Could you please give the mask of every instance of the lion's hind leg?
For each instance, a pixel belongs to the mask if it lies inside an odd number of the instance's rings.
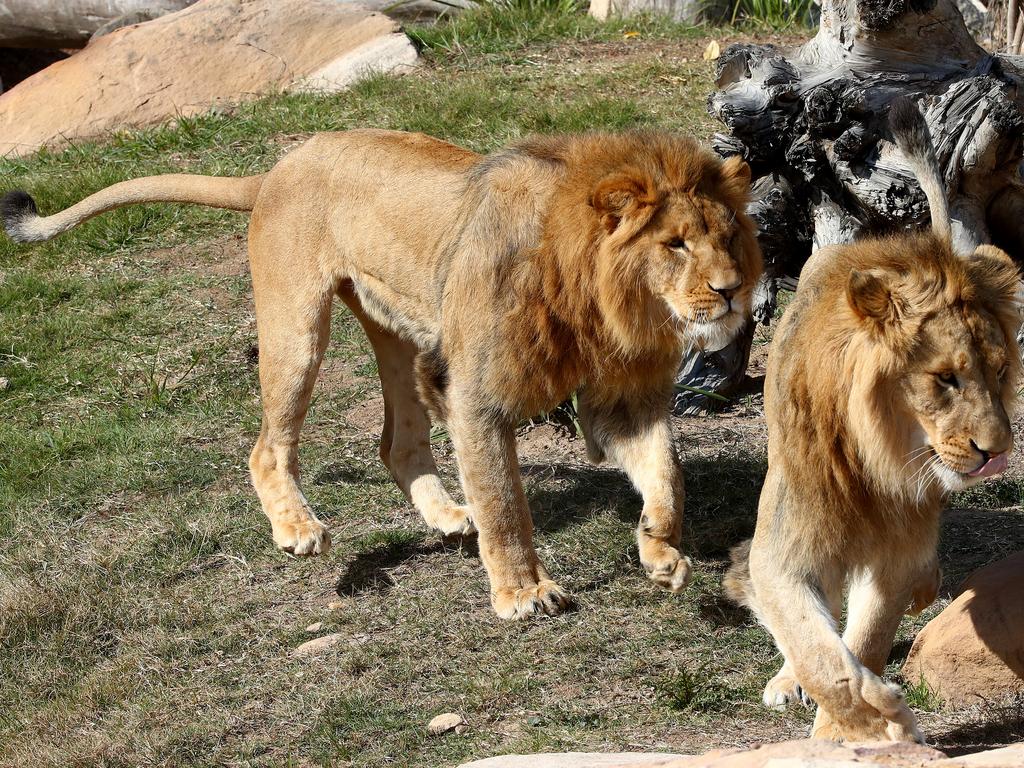
[[[421,514],[426,523],[446,535],[469,535],[475,531],[467,506],[457,504],[443,486],[431,449],[430,439],[431,421],[417,394],[415,376],[415,362],[418,352],[414,345],[386,329],[367,315],[357,297],[351,290],[343,290],[340,295],[364,328],[375,354],[385,403],[385,415],[380,446],[380,457],[398,486]]]
[[[271,523],[274,540],[278,547],[298,555],[320,554],[329,550],[331,539],[326,527],[317,519],[299,486],[298,444],[300,432],[309,404],[319,366],[328,341],[332,289],[313,270],[285,275],[280,266],[284,260],[254,258],[260,251],[253,250],[253,278],[259,342],[259,375],[262,393],[263,420],[260,434],[250,456],[251,477],[264,511]]]
[[[749,557],[753,540],[747,540],[732,548],[730,552],[731,564],[723,579],[723,588],[727,597],[736,604],[749,608],[757,617],[761,613],[750,576]],[[783,710],[788,706],[800,702],[809,707],[813,702],[800,685],[791,664],[786,660],[781,668],[766,685],[761,700],[769,709]]]

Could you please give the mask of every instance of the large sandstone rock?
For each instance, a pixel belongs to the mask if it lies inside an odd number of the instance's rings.
[[[188,116],[264,94],[285,90],[339,90],[370,71],[402,71],[417,64],[416,49],[392,19],[354,4],[331,0],[202,0],[188,8],[145,23],[120,29],[97,39],[79,53],[54,64],[0,96],[0,155],[22,155],[67,139],[94,137],[122,128],[161,122],[179,115]]]
[[[921,631],[914,643],[903,669],[904,678],[911,686],[922,679],[944,701],[955,704],[970,704],[995,699],[1024,690],[1024,552],[1020,552],[979,570],[965,581],[961,594]]]
[[[801,740],[766,745],[747,750],[731,749],[713,751],[701,756],[677,756],[662,754],[622,754],[574,753],[500,756],[464,764],[459,768],[868,768],[881,765],[887,768],[1020,768],[1024,763],[1024,744],[948,759],[945,754],[925,746],[910,743],[842,744],[817,740]]]

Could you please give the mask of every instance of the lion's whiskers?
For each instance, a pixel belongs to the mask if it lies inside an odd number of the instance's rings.
[[[900,470],[901,474],[912,463],[930,450],[931,450],[931,446],[927,444],[914,449],[906,454],[909,458],[901,468]]]

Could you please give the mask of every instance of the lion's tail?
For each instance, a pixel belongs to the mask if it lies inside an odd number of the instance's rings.
[[[727,597],[736,604],[745,606],[754,611],[752,586],[750,577],[749,558],[752,540],[748,539],[732,548],[730,556],[732,562],[723,579],[723,588]]]
[[[251,211],[265,176],[233,177],[218,177],[177,174],[169,174],[140,178],[115,184],[101,190],[60,212],[46,217],[39,216],[35,201],[24,191],[10,191],[0,199],[0,213],[5,231],[11,239],[17,242],[45,241],[68,230],[89,218],[113,209],[132,204],[156,202],[170,202],[191,203],[232,210]]]
[[[945,185],[936,157],[928,126],[922,113],[910,97],[901,97],[892,104],[890,114],[890,128],[895,142],[907,159],[928,201],[933,232],[944,240],[951,240],[951,231],[949,207]]]

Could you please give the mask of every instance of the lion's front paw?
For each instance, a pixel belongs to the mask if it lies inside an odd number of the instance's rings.
[[[471,517],[469,506],[453,504],[445,507],[439,512],[431,516],[426,522],[446,536],[472,536],[477,532]]]
[[[831,713],[819,707],[812,727],[811,738],[841,742],[865,742],[887,741],[885,728],[887,722],[867,707],[855,708],[838,716],[833,717]]]
[[[904,724],[889,722],[886,728],[886,732],[889,740],[896,742],[915,742],[921,744],[925,743],[923,735],[915,723]]]
[[[923,737],[910,710],[897,715],[903,722],[888,720],[879,713],[868,707],[844,713],[842,717],[834,717],[819,707],[812,731],[811,738],[850,742],[903,741],[923,743]]]
[[[811,699],[788,669],[784,668],[767,683],[763,695],[763,702],[768,708],[779,711],[784,710],[787,706],[798,703],[803,703],[804,707],[812,705]]]
[[[326,553],[330,549],[331,543],[330,533],[324,524],[314,518],[294,522],[282,521],[273,525],[273,537],[276,545],[283,550],[299,556],[313,555]]]
[[[501,588],[492,593],[492,605],[498,616],[504,619],[525,619],[539,615],[555,616],[561,614],[570,607],[571,601],[567,593],[553,581],[545,580],[534,586],[516,589],[508,588]]]
[[[692,573],[692,564],[689,558],[682,555],[677,549],[657,540],[647,539],[640,542],[640,552],[641,562],[650,579],[659,585],[675,593],[682,591],[690,581]]]

